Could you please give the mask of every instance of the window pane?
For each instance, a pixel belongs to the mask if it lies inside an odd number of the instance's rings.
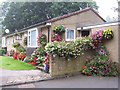
[[[31,46],[36,46],[37,42],[36,41],[36,30],[32,31],[31,32]]]
[[[84,30],[86,31],[82,31],[81,34],[82,37],[89,36],[90,32],[91,31]]]
[[[67,30],[67,39],[74,39],[74,30]]]

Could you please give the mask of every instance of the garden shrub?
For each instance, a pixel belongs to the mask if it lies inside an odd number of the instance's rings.
[[[38,48],[32,53],[31,58],[31,63],[34,63],[36,65],[43,66],[43,65],[45,58],[46,54],[43,48]]]
[[[90,49],[92,46],[92,39],[89,37],[85,37],[82,39],[78,39],[74,42],[65,43],[67,42],[64,41],[60,42],[54,41],[56,42],[48,43],[45,47],[45,49],[46,53],[51,54],[54,56],[58,55],[60,57],[64,57],[68,59],[68,58],[75,57],[76,58],[82,54],[83,54],[84,51]]]
[[[0,49],[0,54],[2,57],[5,53],[6,55],[6,50],[4,49]]]
[[[13,46],[16,50],[16,52],[14,52],[13,58],[16,59],[24,61],[22,60],[24,60],[26,56],[26,52],[25,48],[21,45],[19,44],[21,43],[17,42],[13,44]]]
[[[103,30],[105,31],[101,30],[97,31],[92,35],[93,44],[93,48],[96,52],[96,56],[91,58],[93,59],[91,60],[89,60],[87,61],[85,66],[82,66],[82,68],[81,72],[86,75],[102,76],[117,76],[118,72],[117,71],[117,64],[114,62],[113,62],[108,58],[109,56],[108,52],[104,44],[104,40],[109,40],[113,38],[113,31],[110,29],[106,29],[108,30]]]
[[[45,47],[45,46],[47,43],[47,36],[44,34],[40,34],[37,41],[39,46],[44,47]]]
[[[117,76],[118,72],[117,71],[117,65],[116,67],[117,64],[116,63],[109,60],[108,57],[109,56],[96,56],[94,59],[88,62],[87,63],[84,67],[83,65],[82,68],[81,72],[85,75],[92,76],[90,75],[97,76]]]
[[[8,51],[8,55],[10,56],[13,56],[15,52],[12,48],[9,53]]]
[[[62,35],[65,31],[65,27],[63,25],[59,25],[59,26],[54,27],[53,32],[54,32],[51,39],[52,42],[57,41],[62,41],[63,39],[62,40]]]
[[[25,37],[23,41],[23,43],[26,47],[27,45],[27,37]]]
[[[14,48],[20,53],[21,52],[25,52],[26,51],[24,47],[18,42],[15,42],[13,45]]]
[[[20,43],[19,42],[15,42],[13,45],[14,49],[15,48],[20,46]]]

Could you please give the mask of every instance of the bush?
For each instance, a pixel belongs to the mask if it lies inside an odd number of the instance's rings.
[[[49,54],[51,54],[55,56],[56,55],[60,56],[58,57],[63,57],[68,58],[75,57],[76,58],[82,54],[83,54],[84,51],[90,49],[92,46],[92,39],[89,37],[85,37],[82,39],[78,39],[74,42],[71,42],[67,43],[63,41],[61,42],[54,41],[56,42],[48,43],[45,47],[45,51]]]
[[[19,42],[15,42],[13,45],[14,49],[15,48],[20,46],[20,43]]]
[[[53,29],[53,33],[54,32],[58,34],[61,34],[65,32],[65,27],[62,25],[58,26],[57,26]]]
[[[40,34],[37,41],[39,46],[45,47],[45,46],[47,43],[47,36],[44,34]]]
[[[43,66],[43,63],[45,59],[46,54],[43,48],[38,48],[32,53],[31,58],[32,61],[30,61],[36,64],[34,65],[38,65]]]
[[[109,60],[108,57],[109,56],[98,56],[94,58],[95,59],[88,62],[87,63],[84,67],[83,65],[82,68],[81,72],[86,75],[91,76],[91,75],[96,76],[117,76],[118,72],[117,71],[117,67],[116,63]]]
[[[18,53],[25,52],[26,51],[24,47],[19,44],[21,43],[17,42],[13,44],[13,46],[17,51]]]
[[[25,37],[23,43],[26,47],[27,45],[27,37]]]
[[[6,55],[6,50],[4,49],[0,49],[0,54],[2,57],[5,53]]]

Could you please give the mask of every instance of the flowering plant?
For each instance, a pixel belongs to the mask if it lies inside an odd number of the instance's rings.
[[[82,54],[83,54],[84,51],[88,49],[90,49],[90,48],[92,45],[92,39],[90,37],[86,37],[82,39],[78,39],[74,42],[71,42],[67,43],[64,41],[60,42],[54,41],[56,42],[48,43],[45,47],[45,49],[46,53],[51,54],[55,56],[58,55],[59,57],[63,57],[67,58],[74,57],[76,58]]]
[[[16,52],[14,52],[13,57],[13,59],[18,60],[18,53]]]
[[[57,41],[62,41],[61,35],[58,34],[54,34],[51,40],[52,42]]]
[[[45,54],[44,49],[40,47],[41,48],[38,48],[32,53],[31,58],[32,61],[30,62],[35,62],[36,64],[34,65],[38,65],[43,66],[43,63],[45,58]]]
[[[109,28],[109,29],[104,30],[103,33],[103,39],[108,39],[108,40],[113,38],[113,33],[112,29]]]
[[[54,27],[53,32],[60,34],[64,33],[65,31],[65,27],[62,25]]]
[[[26,55],[24,52],[21,52],[18,57],[18,59],[23,61],[25,59]]]
[[[96,76],[116,76],[117,75],[117,71],[116,64],[109,60],[108,57],[109,56],[103,56],[105,55],[101,56],[97,56],[93,59],[95,60],[92,60],[89,62],[84,66],[82,66],[82,68],[81,72],[86,75],[91,76],[91,75]]]
[[[47,38],[45,34],[40,34],[37,41],[39,46],[45,47],[45,46],[47,43]]]
[[[92,37],[93,43],[95,48],[98,48],[99,43],[102,43],[103,39],[103,31],[101,30],[97,31],[92,35]]]

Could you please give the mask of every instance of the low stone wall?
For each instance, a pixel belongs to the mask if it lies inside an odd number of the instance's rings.
[[[64,58],[56,56],[57,57],[54,57],[50,56],[50,69],[49,70],[51,71],[49,71],[52,77],[62,76],[66,75],[75,74],[81,71],[83,65],[85,65],[86,59],[86,55],[89,55],[93,53],[90,52],[88,52],[86,53],[80,57],[78,58],[71,58],[69,61],[64,59]]]

